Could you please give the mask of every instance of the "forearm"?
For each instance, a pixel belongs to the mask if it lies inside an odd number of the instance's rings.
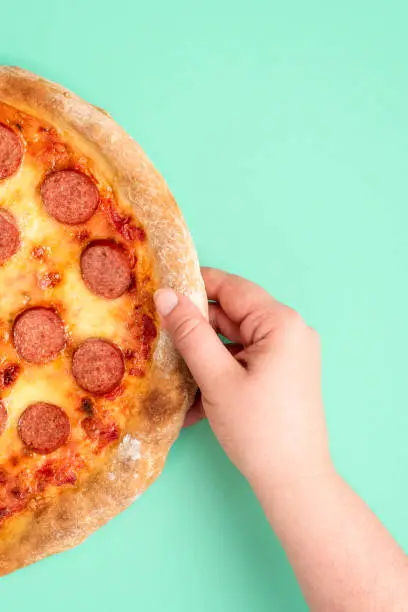
[[[278,492],[268,492],[267,486],[255,487],[270,523],[276,532],[285,550],[306,598],[313,612],[408,612],[408,563],[406,555],[367,506],[335,472],[330,470],[325,476],[319,476],[309,482],[303,481]]]

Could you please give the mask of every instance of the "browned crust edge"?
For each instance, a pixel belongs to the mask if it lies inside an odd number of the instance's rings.
[[[75,487],[66,490],[34,511],[30,508],[24,513],[5,522],[0,529],[0,576],[81,543],[85,538],[132,503],[161,473],[170,447],[178,436],[184,416],[193,399],[195,386],[184,364],[164,331],[160,330],[152,368],[147,383],[147,395],[139,400],[144,404],[142,423],[139,416],[129,420],[126,431],[120,442],[112,451],[100,471],[81,479]],[[115,190],[134,207],[135,214],[145,227],[155,263],[159,287],[170,287],[190,297],[205,315],[207,311],[207,301],[196,252],[191,238],[180,211],[165,182],[137,143],[107,114],[60,86],[19,68],[0,66],[0,100],[47,121],[76,138],[102,165]]]

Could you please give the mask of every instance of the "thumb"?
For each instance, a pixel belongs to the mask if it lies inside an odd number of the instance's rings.
[[[202,315],[198,309],[187,297],[180,295],[169,289],[159,289],[154,296],[156,307],[159,314],[176,347],[184,359],[199,387],[204,394],[213,393],[218,381],[225,380],[225,375],[239,367],[238,363],[232,357],[211,326]]]

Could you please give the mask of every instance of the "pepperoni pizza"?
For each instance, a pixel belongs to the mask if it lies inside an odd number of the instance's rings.
[[[177,436],[194,393],[194,384],[160,323],[154,308],[153,293],[158,287],[169,286],[190,296],[205,314],[206,300],[196,254],[182,217],[166,185],[137,144],[105,112],[85,102],[63,88],[20,69],[0,67],[0,575],[75,545],[133,501],[160,473],[170,446]]]

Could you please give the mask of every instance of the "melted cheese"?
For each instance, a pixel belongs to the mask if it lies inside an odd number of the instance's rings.
[[[123,338],[127,309],[129,305],[129,296],[123,296],[117,300],[107,301],[92,294],[82,281],[79,263],[83,245],[72,237],[73,230],[61,225],[46,213],[38,193],[38,187],[42,177],[40,169],[26,164],[19,172],[19,176],[4,186],[0,185],[0,201],[3,207],[14,215],[19,227],[21,238],[21,245],[19,250],[0,270],[0,280],[4,292],[0,301],[0,319],[5,319],[20,310],[23,302],[27,306],[44,300],[58,302],[64,305],[65,313],[64,319],[70,331],[79,338],[93,336]],[[54,288],[42,289],[37,286],[41,275],[55,270],[62,275],[62,282]],[[47,261],[41,263],[35,260],[31,253],[34,248],[39,245],[47,247]]]
[[[18,419],[28,405],[40,401],[53,403],[64,409],[70,418],[72,428],[70,442],[81,442],[80,455],[88,455],[88,461],[92,460],[92,449],[87,447],[86,437],[80,423],[84,416],[79,410],[81,399],[88,395],[76,385],[71,372],[72,353],[76,346],[89,337],[102,337],[114,342],[122,349],[138,350],[140,338],[132,338],[129,330],[134,308],[141,296],[127,293],[115,300],[105,300],[91,293],[82,280],[80,269],[80,256],[87,240],[116,236],[106,212],[100,208],[88,223],[75,227],[62,225],[48,215],[41,201],[39,186],[48,168],[26,153],[21,167],[14,177],[0,182],[0,206],[13,214],[19,228],[21,241],[19,251],[0,267],[0,368],[8,363],[20,363],[21,370],[16,382],[8,388],[0,390],[0,397],[6,406],[9,416],[7,426],[0,438],[0,456],[4,461],[13,452],[18,452],[23,448],[17,432]],[[13,320],[22,310],[35,306],[52,306],[58,311],[66,327],[68,341],[66,349],[53,361],[44,365],[27,364],[20,360],[11,342]],[[97,410],[102,411],[107,408],[119,425],[123,423],[125,414],[143,382],[135,376],[125,375],[122,394],[115,400],[95,398]],[[144,245],[133,245],[137,261],[137,277],[142,280],[147,295],[152,293],[151,262]],[[52,273],[60,275],[60,282],[54,287],[44,285],[43,278]],[[105,193],[113,194],[103,177],[97,175],[98,188]],[[33,256],[33,249],[43,247],[46,255],[41,261]],[[45,459],[39,454],[28,459],[38,467]],[[52,455],[63,456],[71,450],[69,444]],[[127,203],[121,202],[120,209],[131,216],[132,211]],[[85,229],[89,237],[84,241],[79,234]]]

